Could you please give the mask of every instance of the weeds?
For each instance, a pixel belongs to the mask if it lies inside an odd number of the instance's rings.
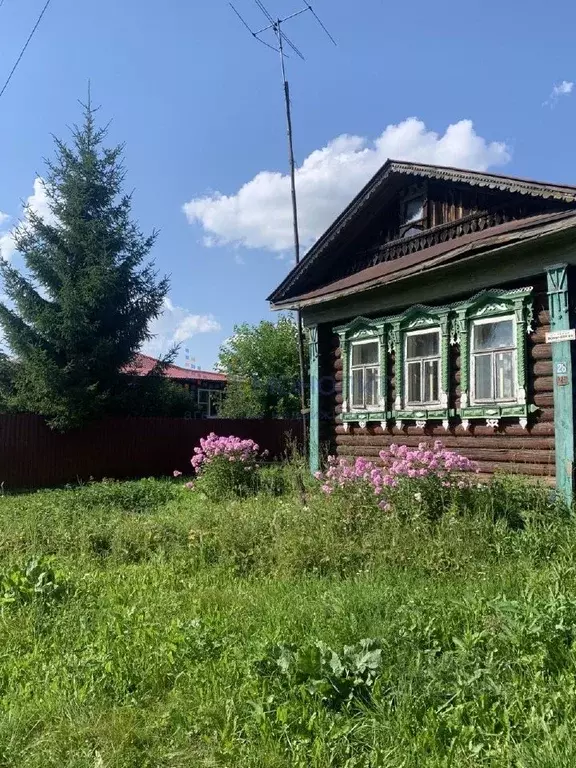
[[[121,768],[205,766],[292,768],[569,768],[576,754],[576,528],[546,491],[505,477],[431,516],[415,498],[408,481],[396,496],[397,512],[378,510],[372,495],[320,494],[301,469],[272,467],[259,473],[266,479],[249,498],[216,501],[188,491],[179,482],[102,483],[74,489],[0,498],[0,598],[4,604],[0,624],[0,765],[15,768]]]

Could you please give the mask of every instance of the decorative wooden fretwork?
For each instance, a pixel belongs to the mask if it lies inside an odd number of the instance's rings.
[[[334,329],[339,334],[342,364],[342,385],[343,391],[342,420],[347,421],[360,421],[364,423],[385,421],[387,417],[386,388],[387,376],[387,356],[385,352],[387,344],[386,333],[386,324],[384,319],[373,320],[362,317],[357,317],[349,324]],[[363,409],[353,408],[349,391],[350,385],[350,366],[352,346],[355,342],[371,340],[378,341],[379,349],[379,364],[378,403],[369,409]]]
[[[459,414],[463,420],[478,419],[486,420],[488,426],[497,426],[502,417],[518,417],[522,426],[526,427],[528,414],[534,411],[535,407],[527,403],[527,364],[526,360],[527,336],[532,330],[533,315],[532,286],[515,290],[489,290],[483,291],[467,301],[453,305],[452,325],[450,339],[452,344],[459,344],[461,361],[460,376],[461,392]],[[471,396],[471,337],[474,321],[489,318],[497,319],[511,316],[515,321],[515,399],[511,401],[480,403],[473,403]]]
[[[516,418],[522,427],[527,428],[529,414],[537,409],[527,401],[527,336],[532,330],[533,314],[532,287],[514,290],[485,290],[468,300],[441,307],[413,306],[400,315],[373,319],[358,317],[348,324],[334,328],[340,339],[342,365],[343,401],[341,418],[347,430],[351,422],[366,426],[370,423],[379,423],[383,430],[391,419],[400,427],[410,421],[423,428],[429,421],[440,421],[447,431],[452,417],[459,416],[464,429],[468,429],[472,421],[483,420],[487,425],[497,427],[503,418]],[[513,318],[515,330],[515,397],[513,401],[475,403],[471,397],[471,347],[470,338],[474,323],[488,318]],[[408,333],[427,330],[439,332],[440,386],[438,403],[409,405],[406,401],[405,382],[405,342]],[[379,378],[378,403],[368,408],[351,408],[349,371],[352,346],[356,341],[378,340],[379,350]],[[456,344],[460,346],[460,408],[450,408],[450,346]],[[388,365],[392,355],[394,359],[396,396],[393,402],[387,402],[387,387]]]
[[[489,212],[474,213],[452,222],[445,223],[406,238],[399,238],[357,254],[354,260],[354,272],[358,271],[383,262],[391,261],[441,243],[467,235],[482,231],[521,217],[519,213],[500,209]]]
[[[395,373],[396,397],[392,407],[391,416],[397,420],[407,421],[414,420],[420,427],[430,420],[446,420],[451,415],[448,408],[449,378],[449,341],[450,325],[449,321],[450,307],[433,308],[417,304],[398,316],[389,318],[391,343],[390,350],[394,352],[395,360]],[[425,330],[435,331],[439,333],[440,382],[439,403],[408,406],[406,395],[405,366],[405,349],[406,335],[412,331],[422,331]]]

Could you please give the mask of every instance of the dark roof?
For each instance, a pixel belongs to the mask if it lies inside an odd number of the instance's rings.
[[[576,226],[576,210],[557,213],[542,214],[508,222],[491,228],[460,236],[459,238],[439,243],[417,252],[367,268],[349,276],[308,292],[291,297],[283,302],[278,302],[276,306],[289,308],[313,303],[330,298],[333,294],[346,295],[376,287],[385,283],[390,283],[461,258],[484,252],[490,248],[536,238],[560,230]]]
[[[290,290],[328,248],[336,246],[345,238],[345,231],[354,219],[368,207],[375,195],[387,185],[393,177],[400,178],[403,174],[458,183],[464,183],[474,186],[520,194],[543,199],[553,199],[564,202],[576,203],[576,185],[561,185],[490,173],[418,163],[388,160],[312,247],[298,265],[294,267],[284,280],[267,299],[277,306],[294,297]]]
[[[226,375],[221,373],[182,368],[174,365],[170,365],[165,368],[164,374],[167,378],[184,381],[203,381],[224,382],[228,381]],[[132,364],[124,368],[125,372],[131,373],[140,376],[147,376],[158,365],[159,361],[153,357],[139,353],[136,355]]]

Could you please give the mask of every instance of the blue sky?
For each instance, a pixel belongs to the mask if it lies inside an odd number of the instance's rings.
[[[235,323],[271,317],[265,298],[290,268],[286,141],[278,61],[274,54],[251,40],[224,0],[171,0],[166,4],[145,0],[101,0],[97,3],[54,0],[0,104],[0,225],[0,239],[9,253],[9,233],[28,197],[42,210],[41,185],[33,186],[52,150],[51,133],[65,138],[68,126],[80,117],[77,100],[84,98],[90,78],[94,102],[100,103],[102,121],[111,120],[110,142],[125,141],[128,185],[134,188],[134,213],[144,230],[161,230],[153,255],[159,269],[172,275],[170,299],[150,351],[163,351],[174,338],[184,341],[203,368],[214,365],[220,343],[229,336]],[[576,183],[576,69],[575,48],[576,4],[568,0],[501,0],[392,3],[381,0],[316,0],[314,6],[339,42],[335,49],[307,14],[292,22],[287,31],[307,56],[306,63],[291,57],[287,63],[292,94],[304,242],[309,245],[388,156],[481,168],[558,182]],[[0,82],[5,79],[45,0],[5,0],[0,9]],[[272,15],[285,15],[302,6],[300,0],[267,0]],[[236,0],[237,7],[255,27],[263,21],[252,0]]]

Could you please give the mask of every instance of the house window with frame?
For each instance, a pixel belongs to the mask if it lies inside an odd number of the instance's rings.
[[[402,206],[401,219],[401,237],[409,237],[420,233],[424,227],[425,209],[425,200],[424,196],[418,196],[404,202]]]
[[[426,330],[407,332],[405,336],[405,358],[404,401],[406,406],[440,405],[440,398],[441,346],[439,329],[426,329]]]
[[[215,418],[218,414],[222,399],[222,390],[201,389],[197,389],[198,401],[198,408],[203,418]]]
[[[350,370],[350,402],[352,410],[360,410],[378,406],[379,400],[380,345],[377,339],[368,341],[356,342],[351,343]]]
[[[496,403],[513,402],[517,399],[516,347],[515,320],[513,316],[473,320],[471,331],[471,361],[472,403]]]

